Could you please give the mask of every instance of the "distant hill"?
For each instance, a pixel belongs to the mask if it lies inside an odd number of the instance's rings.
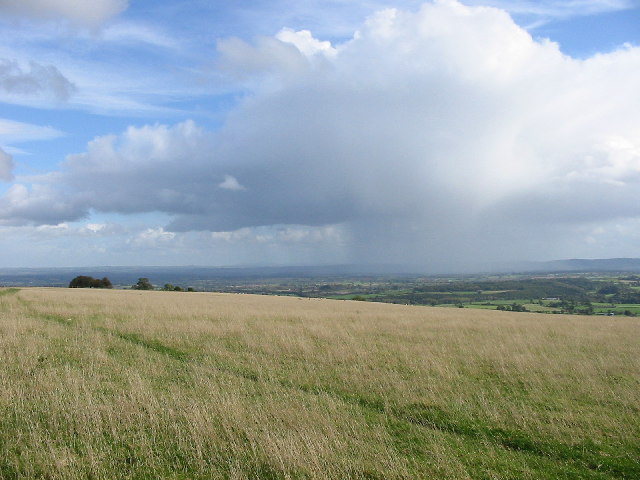
[[[521,266],[522,271],[543,272],[640,272],[640,258],[612,258],[610,259],[572,259],[543,262],[532,262]]]

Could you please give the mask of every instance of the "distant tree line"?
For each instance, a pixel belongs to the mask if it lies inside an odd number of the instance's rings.
[[[163,286],[162,290],[165,291],[177,291],[181,292],[185,291],[192,292],[195,290],[191,287],[186,288],[176,285],[175,287],[173,284],[167,283]]]
[[[574,278],[549,279],[545,278],[485,281],[468,281],[431,283],[413,288],[413,293],[446,293],[451,294],[457,292],[463,293],[468,292],[476,292],[477,296],[487,297],[491,296],[503,300],[515,300],[523,298],[563,297],[584,298],[588,297],[588,292],[596,288],[597,283],[590,279],[578,277]],[[486,292],[496,292],[491,294]]]
[[[111,281],[106,277],[99,279],[94,278],[90,276],[81,275],[76,277],[72,279],[69,285],[69,288],[105,288],[109,289],[113,288]]]
[[[514,302],[510,305],[507,305],[501,304],[497,306],[497,310],[507,311],[520,312],[526,312],[527,310],[525,306]]]
[[[69,284],[69,288],[101,288],[112,289],[113,287],[112,282],[106,277],[99,279],[84,275],[74,277]],[[142,277],[130,288],[134,290],[154,290],[154,286],[147,277]],[[183,287],[167,283],[162,288],[163,291],[179,291],[194,292],[194,287]]]

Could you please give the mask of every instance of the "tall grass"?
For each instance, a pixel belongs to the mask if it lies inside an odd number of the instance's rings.
[[[0,478],[90,478],[257,479],[356,478],[367,479],[434,478],[443,479],[640,478],[640,324],[634,318],[562,316],[273,297],[195,293],[48,289],[14,290],[0,297]]]

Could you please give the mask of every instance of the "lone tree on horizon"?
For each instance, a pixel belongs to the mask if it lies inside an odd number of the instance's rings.
[[[132,286],[132,289],[137,290],[153,290],[153,286],[149,280],[148,278],[142,277],[140,278],[139,278],[137,283]]]

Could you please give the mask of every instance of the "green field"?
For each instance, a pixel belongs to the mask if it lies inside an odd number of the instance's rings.
[[[640,321],[633,317],[526,314],[465,308],[438,308],[362,302],[230,294],[35,288],[0,291],[0,479],[217,479],[584,479],[640,479]]]

